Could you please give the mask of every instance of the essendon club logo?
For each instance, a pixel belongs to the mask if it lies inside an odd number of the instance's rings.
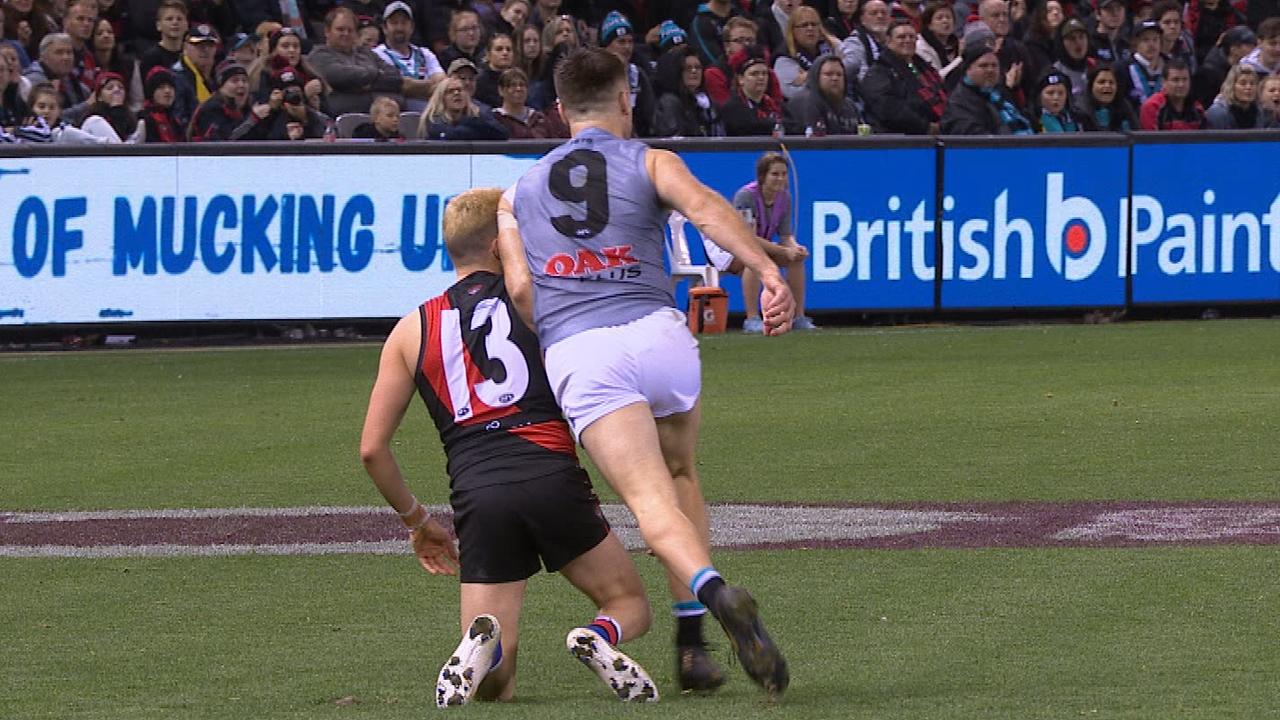
[[[549,258],[544,268],[545,275],[560,277],[579,277],[596,276],[602,274],[618,279],[626,277],[635,277],[639,275],[639,260],[632,256],[632,245],[627,245],[603,247],[599,253],[586,249],[579,249],[576,254],[558,253]]]

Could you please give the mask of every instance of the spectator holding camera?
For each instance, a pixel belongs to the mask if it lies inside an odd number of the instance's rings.
[[[285,67],[273,74],[271,80],[271,90],[265,102],[254,104],[242,123],[231,134],[231,140],[279,141],[284,140],[323,139],[329,125],[329,119],[311,108],[306,100],[301,76],[292,67]]]
[[[247,65],[251,94],[255,101],[263,101],[271,90],[271,78],[273,74],[286,67],[292,68],[304,82],[304,90],[309,98],[317,95],[322,97],[324,93],[324,85],[318,70],[303,56],[302,38],[293,28],[283,27],[272,30],[267,36],[267,45],[266,52],[260,56],[251,64]]]
[[[248,102],[248,84],[247,71],[244,67],[234,63],[227,63],[217,68],[217,92],[198,107],[191,120],[187,139],[194,142],[218,142],[230,140],[233,132],[244,120]]]
[[[1140,111],[1140,124],[1142,130],[1202,130],[1206,124],[1205,112],[1201,104],[1191,97],[1191,76],[1190,69],[1186,61],[1180,58],[1173,58],[1166,63],[1164,86],[1143,104]]]

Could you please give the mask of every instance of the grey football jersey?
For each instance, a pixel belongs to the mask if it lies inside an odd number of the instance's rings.
[[[645,164],[646,144],[622,139],[595,128],[586,130],[544,157],[517,182],[513,205],[535,286],[535,323],[543,347],[584,330],[627,323],[665,307],[675,307],[671,278],[665,264],[665,222],[668,212],[661,207]]]

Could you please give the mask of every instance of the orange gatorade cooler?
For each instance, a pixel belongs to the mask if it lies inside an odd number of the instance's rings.
[[[687,316],[690,329],[693,333],[722,334],[727,330],[728,296],[726,291],[717,287],[696,287],[689,290],[689,306]]]

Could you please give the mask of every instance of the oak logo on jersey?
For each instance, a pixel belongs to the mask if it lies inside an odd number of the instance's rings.
[[[563,277],[591,277],[600,276],[606,279],[621,279],[638,277],[640,273],[639,260],[632,256],[632,245],[627,245],[603,247],[599,253],[586,249],[579,249],[576,254],[558,253],[549,258],[543,270],[548,276]]]

